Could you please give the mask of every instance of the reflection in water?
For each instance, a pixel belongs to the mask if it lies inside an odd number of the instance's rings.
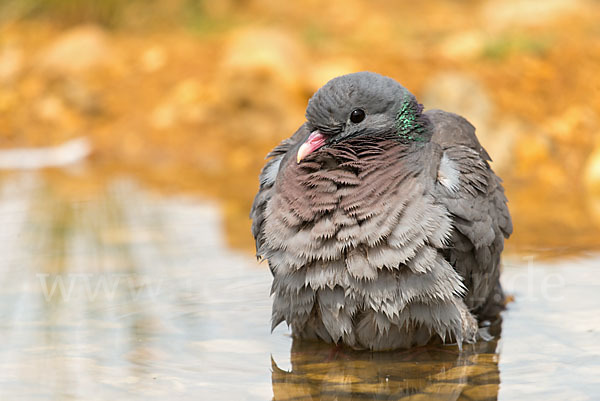
[[[163,399],[174,394],[196,396],[207,399],[237,399],[248,392],[257,394],[256,399],[270,399],[269,377],[264,373],[263,383],[250,373],[262,365],[268,373],[268,346],[256,346],[256,339],[268,336],[268,271],[255,269],[250,257],[230,253],[224,246],[219,211],[214,205],[178,199],[163,200],[146,193],[127,181],[112,183],[91,197],[78,197],[76,191],[64,191],[61,182],[48,182],[37,176],[19,176],[17,180],[4,182],[0,206],[3,227],[0,302],[0,399],[104,399],[114,396],[124,399]],[[222,398],[215,397],[231,380],[237,381]],[[265,364],[255,358],[264,354]],[[239,352],[250,357],[238,359]],[[247,338],[239,339],[243,329]]]
[[[274,399],[278,401],[287,400],[319,400],[323,399],[348,400],[394,400],[399,399],[456,400],[460,399],[481,400],[491,400],[497,398],[499,383],[498,357],[496,353],[496,341],[484,342],[465,346],[461,353],[456,347],[446,346],[442,347],[418,348],[413,350],[375,353],[367,352],[338,351],[331,345],[294,341],[291,352],[292,371],[287,372],[279,368],[274,360],[272,376]]]
[[[250,254],[235,254],[224,243],[220,205],[192,199],[156,196],[124,180],[86,186],[86,177],[21,175],[3,180],[0,191],[0,400],[50,400],[162,400],[166,399],[237,400],[383,399],[438,400],[538,399],[553,400],[598,398],[600,367],[600,309],[598,259],[567,260],[560,264],[530,263],[524,258],[504,266],[503,283],[516,300],[504,315],[500,340],[466,346],[461,354],[453,346],[387,353],[335,352],[329,345],[292,342],[284,326],[269,334],[271,276],[266,266],[258,266]]]

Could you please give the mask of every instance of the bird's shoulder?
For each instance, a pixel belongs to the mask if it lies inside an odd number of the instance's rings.
[[[491,161],[490,156],[480,143],[476,135],[474,126],[466,119],[459,115],[441,110],[435,109],[424,112],[424,114],[431,123],[433,132],[430,140],[445,149],[452,147],[463,146],[476,151],[483,160],[487,161]]]
[[[475,133],[475,127],[464,118],[456,114],[438,110],[432,110],[425,113],[432,125],[431,143],[439,148],[440,158],[437,167],[437,174],[434,191],[437,199],[446,205],[448,209],[455,217],[457,227],[476,245],[490,244],[495,236],[494,231],[499,230],[505,238],[512,234],[512,224],[501,179],[495,174],[489,163],[491,159],[488,153],[480,143]]]

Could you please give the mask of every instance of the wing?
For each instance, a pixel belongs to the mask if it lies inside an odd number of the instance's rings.
[[[463,277],[468,290],[465,301],[470,310],[480,317],[494,317],[502,308],[505,299],[499,281],[500,256],[504,245],[504,239],[509,237],[512,232],[512,223],[500,178],[493,172],[488,163],[491,159],[476,137],[474,127],[465,119],[457,115],[437,110],[433,110],[426,113],[433,124],[434,132],[431,141],[438,144],[442,150],[434,192],[437,201],[445,205],[453,217],[454,230],[449,247],[444,250],[445,257]]]
[[[265,219],[265,208],[274,191],[274,186],[282,161],[286,160],[290,157],[294,157],[299,147],[306,139],[310,133],[305,123],[289,138],[284,140],[269,153],[266,157],[268,160],[261,172],[259,178],[259,189],[251,208],[250,217],[252,220],[251,230],[256,242],[256,256],[260,259],[263,255],[263,249],[264,237],[263,226]]]

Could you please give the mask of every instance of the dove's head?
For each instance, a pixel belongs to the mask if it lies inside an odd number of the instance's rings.
[[[311,133],[308,139],[301,147],[298,153],[298,162],[320,147],[335,143],[342,143],[347,139],[362,136],[392,138],[405,142],[427,140],[426,118],[421,114],[422,107],[408,90],[391,78],[370,72],[359,72],[334,78],[318,90],[309,101],[306,113],[307,123]]]

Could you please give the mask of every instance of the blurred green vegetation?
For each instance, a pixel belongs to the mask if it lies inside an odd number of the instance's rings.
[[[549,51],[555,40],[551,35],[535,36],[518,33],[514,34],[503,35],[490,41],[484,46],[482,54],[485,58],[493,59],[499,61],[507,58],[515,54],[530,54],[536,56],[543,56]]]
[[[0,14],[4,22],[22,19],[47,19],[65,24],[94,23],[112,27],[120,23],[125,11],[124,2],[119,0],[104,0],[100,1],[88,0],[4,0],[0,6]],[[134,0],[127,1],[127,8],[136,3],[139,7],[142,3],[153,3],[153,0],[146,1]]]
[[[82,24],[96,24],[111,29],[155,29],[161,27],[183,26],[201,32],[216,30],[225,24],[217,18],[212,18],[207,11],[206,0],[175,0],[171,1],[153,0],[3,0],[0,4],[0,22],[6,23],[22,20],[40,20],[53,22],[63,26],[72,26]]]

